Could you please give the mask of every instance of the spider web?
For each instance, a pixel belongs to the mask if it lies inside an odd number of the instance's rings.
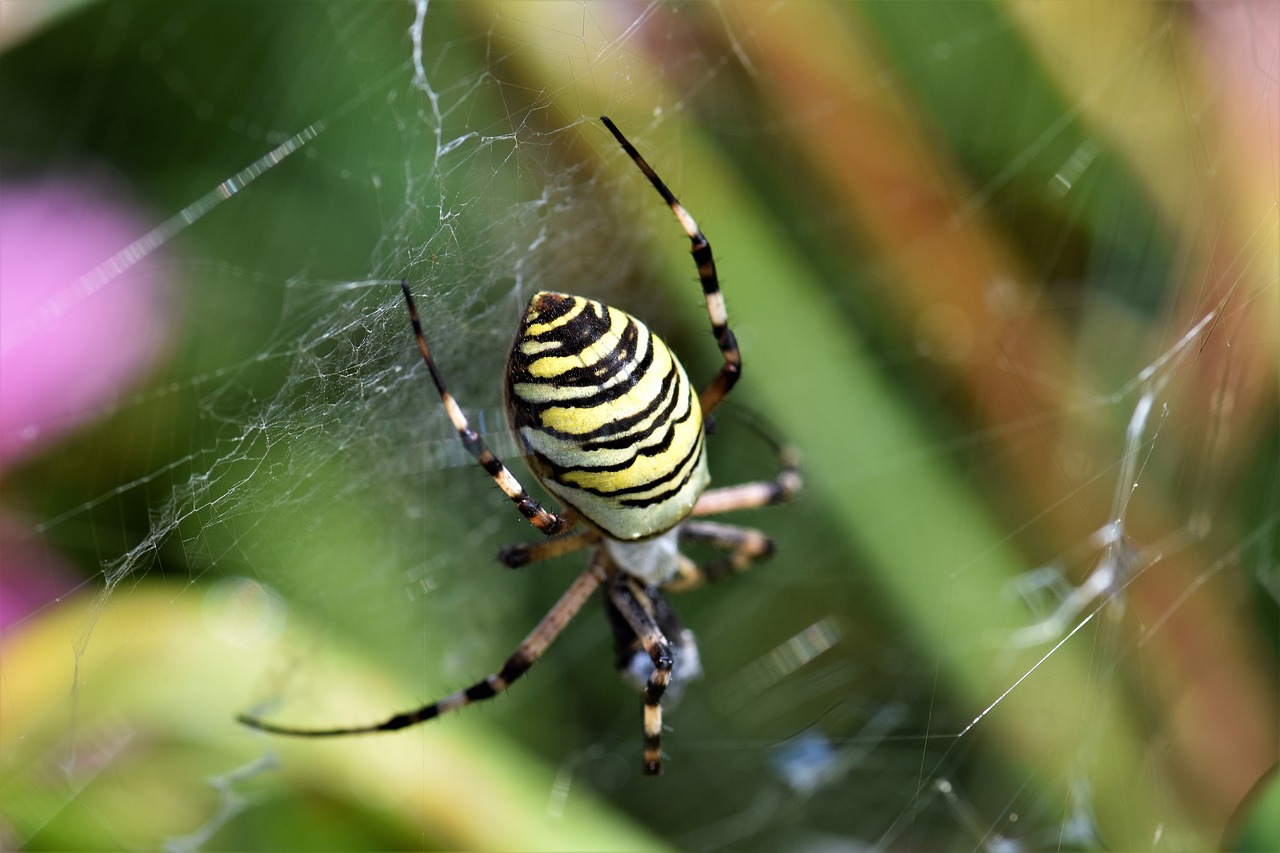
[[[35,27],[6,51],[5,183],[26,186],[58,172],[129,191],[145,224],[45,290],[21,323],[4,322],[6,356],[146,278],[158,282],[149,365],[73,430],[52,421],[23,425],[50,442],[4,470],[5,591],[53,590],[6,626],[1,839],[26,847],[270,848],[283,839],[332,847],[1060,848],[1206,848],[1238,831],[1241,803],[1276,756],[1277,527],[1280,520],[1276,50],[1263,4],[813,4],[421,3],[101,4]],[[611,671],[608,626],[590,605],[510,695],[406,733],[339,743],[283,742],[244,732],[231,718],[246,709],[294,725],[367,722],[446,694],[494,670],[583,567],[571,556],[516,574],[492,562],[499,545],[537,538],[458,445],[413,345],[398,283],[410,281],[435,356],[465,410],[528,486],[501,419],[498,381],[514,324],[530,294],[548,288],[596,297],[641,317],[679,352],[691,377],[711,377],[719,364],[682,232],[595,118],[615,119],[703,225],[715,250],[746,373],[708,449],[717,484],[769,477],[777,463],[760,427],[784,433],[805,454],[806,489],[795,504],[732,518],[771,533],[779,553],[744,577],[673,600],[698,636],[706,674],[667,715],[665,777],[639,778],[640,704]],[[315,814],[338,804],[341,816],[315,829]]]

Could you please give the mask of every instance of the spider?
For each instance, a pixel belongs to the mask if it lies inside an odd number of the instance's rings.
[[[710,245],[689,213],[609,118],[601,121],[666,202],[690,239],[712,329],[725,362],[713,379],[697,396],[673,352],[637,318],[591,299],[544,291],[531,297],[507,359],[504,390],[508,419],[534,477],[566,507],[556,514],[536,502],[469,424],[430,353],[408,283],[402,289],[416,342],[449,418],[466,449],[546,540],[503,547],[498,559],[512,569],[579,550],[592,549],[589,565],[496,673],[450,696],[375,724],[321,729],[292,728],[240,714],[240,723],[275,734],[309,737],[341,736],[406,728],[503,692],[535,663],[597,588],[603,586],[618,668],[643,688],[644,773],[661,773],[662,697],[699,673],[696,643],[664,596],[664,591],[681,591],[740,572],[775,550],[771,539],[758,530],[701,520],[704,515],[789,501],[802,485],[795,453],[780,448],[781,471],[774,479],[708,490],[704,422],[737,382],[742,369],[739,349],[729,325]],[[727,554],[700,566],[678,550],[681,543],[700,543]]]

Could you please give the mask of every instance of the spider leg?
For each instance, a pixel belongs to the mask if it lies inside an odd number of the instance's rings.
[[[772,555],[775,548],[772,539],[760,531],[750,528],[707,521],[690,520],[680,527],[680,541],[701,543],[729,553],[702,566],[681,554],[677,577],[663,587],[666,591],[683,592],[746,571],[756,562]]]
[[[544,534],[551,536],[567,531],[573,524],[572,518],[547,511],[534,500],[509,470],[488,447],[480,435],[471,428],[467,419],[446,385],[439,369],[430,353],[407,281],[402,280],[401,285],[419,350],[437,388],[449,418],[467,450],[531,523]]]
[[[670,679],[663,697],[664,704],[669,708],[678,700],[686,684],[701,677],[703,673],[696,638],[684,624],[675,609],[666,599],[661,589],[653,586],[644,586],[644,593],[649,602],[654,620],[668,641],[674,660]],[[613,632],[615,665],[623,679],[638,690],[645,691],[648,680],[654,669],[653,663],[636,634],[609,596],[603,596],[607,617]]]
[[[681,542],[700,542],[730,553],[702,567],[680,554],[677,577],[663,588],[673,591],[684,591],[744,571],[757,561],[772,555],[774,548],[772,540],[762,532],[749,528],[689,519],[680,529]],[[695,517],[753,508],[790,501],[801,488],[802,480],[799,470],[799,454],[792,448],[785,447],[778,450],[783,469],[772,480],[758,481],[708,490],[700,496],[691,513],[691,517]]]
[[[500,549],[498,557],[499,561],[509,568],[521,568],[530,564],[580,550],[599,541],[599,533],[594,530],[582,530],[533,543],[521,543],[505,546]]]
[[[606,576],[607,557],[598,554],[592,564],[569,588],[497,672],[467,688],[438,701],[413,710],[397,714],[380,723],[362,726],[315,729],[294,728],[266,722],[248,715],[238,715],[237,720],[244,725],[274,734],[304,737],[328,737],[397,730],[426,721],[474,702],[491,698],[501,693],[538,661],[547,648],[576,614]]]
[[[802,487],[802,480],[799,470],[799,453],[793,448],[782,448],[779,453],[782,469],[772,480],[757,481],[707,490],[700,496],[691,512],[691,516],[702,516],[789,502]]]
[[[718,374],[700,394],[700,403],[704,416],[710,413],[729,392],[741,374],[741,355],[734,335],[728,325],[726,309],[710,245],[693,218],[635,148],[618,129],[610,119],[602,116],[602,122],[649,180],[668,205],[691,241],[691,250],[699,275],[714,336],[725,360]]]
[[[648,678],[643,699],[644,769],[645,775],[658,775],[661,771],[661,757],[660,738],[662,723],[661,699],[670,681],[674,660],[668,640],[659,626],[652,602],[637,581],[624,573],[618,573],[611,581],[608,591],[612,603],[653,663],[653,669]],[[618,639],[617,629],[614,638]]]

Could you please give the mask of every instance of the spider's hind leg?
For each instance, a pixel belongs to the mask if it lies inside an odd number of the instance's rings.
[[[566,532],[573,525],[573,518],[567,514],[558,515],[547,510],[532,498],[512,473],[491,450],[477,431],[471,427],[468,420],[447,386],[426,342],[419,316],[407,281],[402,280],[401,289],[410,317],[412,329],[422,358],[428,369],[452,425],[458,434],[464,447],[514,504],[524,517],[542,533],[550,537]]]
[[[694,219],[647,162],[610,119],[602,116],[602,122],[668,205],[691,242],[690,250],[697,269],[705,300],[712,331],[724,359],[721,369],[699,396],[703,416],[710,414],[735,385],[741,373],[742,360],[738,345],[730,327],[710,244]]]

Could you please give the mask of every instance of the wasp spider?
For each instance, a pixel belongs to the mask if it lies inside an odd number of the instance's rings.
[[[517,332],[506,367],[505,396],[508,418],[534,475],[566,508],[555,514],[536,502],[469,424],[430,353],[408,285],[401,283],[417,344],[460,441],[530,523],[549,539],[502,548],[499,559],[512,569],[581,549],[592,549],[591,563],[496,673],[451,696],[371,725],[318,729],[289,728],[242,714],[240,722],[271,733],[310,737],[335,736],[402,729],[496,695],[524,675],[598,587],[604,586],[606,610],[613,630],[618,668],[643,686],[644,773],[660,773],[661,701],[665,691],[700,673],[695,643],[662,593],[683,590],[741,571],[773,550],[772,540],[759,531],[699,519],[710,514],[790,500],[801,484],[793,453],[781,450],[781,471],[774,479],[708,490],[704,422],[741,375],[740,352],[728,323],[711,249],[692,217],[613,123],[601,120],[664,199],[690,239],[714,336],[725,360],[718,375],[696,396],[683,368],[668,346],[638,319],[593,300],[552,292],[534,294]],[[692,541],[727,553],[700,567],[677,548]]]

